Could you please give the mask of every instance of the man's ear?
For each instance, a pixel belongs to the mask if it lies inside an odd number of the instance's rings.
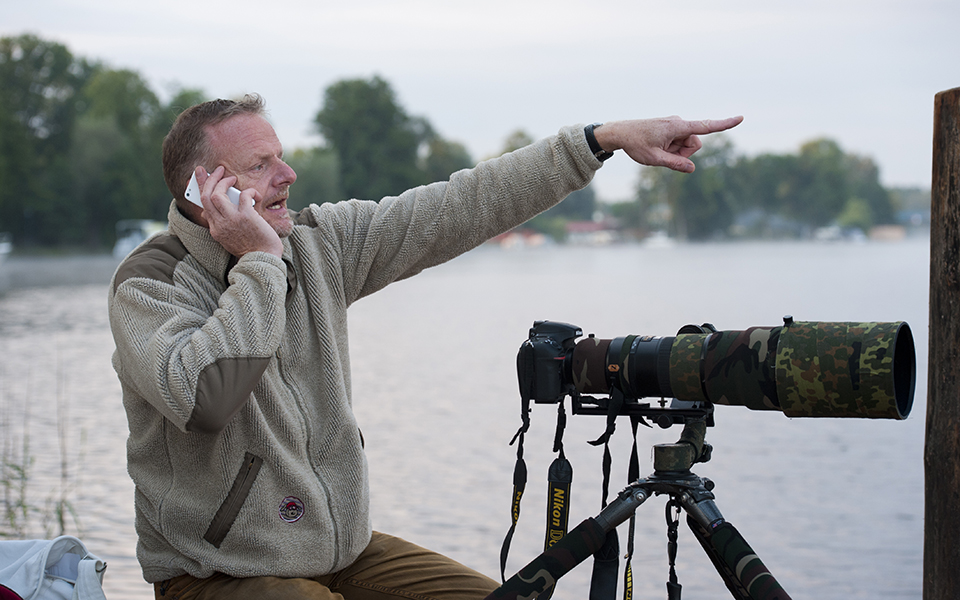
[[[186,200],[178,198],[176,201],[176,206],[180,213],[187,217],[192,222],[205,228],[209,228],[207,221],[203,216],[203,209],[200,207]]]

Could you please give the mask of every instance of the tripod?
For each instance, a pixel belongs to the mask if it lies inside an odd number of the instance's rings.
[[[629,485],[595,517],[588,518],[551,547],[528,564],[488,596],[487,600],[514,599],[531,599],[555,585],[558,579],[600,549],[608,533],[630,518],[647,499],[654,495],[669,495],[668,510],[673,506],[687,513],[687,522],[734,598],[738,600],[791,600],[788,595],[732,524],[725,520],[714,501],[713,483],[692,473],[689,468],[695,463],[709,460],[711,447],[704,443],[706,423],[703,419],[687,420],[678,443],[654,445],[654,473]],[[672,576],[667,586],[670,600],[680,600],[680,587]],[[676,553],[675,530],[667,549],[672,563]]]

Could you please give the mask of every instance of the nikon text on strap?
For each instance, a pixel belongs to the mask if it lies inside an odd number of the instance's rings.
[[[548,469],[548,490],[546,510],[546,529],[544,547],[544,551],[549,550],[566,535],[569,519],[569,513],[570,493],[573,475],[572,464],[566,459],[563,448],[562,439],[566,423],[566,415],[562,400],[558,407],[558,418],[553,451],[560,453]],[[537,597],[542,600],[549,600],[552,596],[555,589],[555,584]]]
[[[517,459],[513,476],[513,492],[511,510],[512,523],[503,542],[500,555],[501,581],[505,583],[506,562],[512,540],[520,514],[520,503],[524,492],[527,479],[527,471],[523,455],[523,441],[524,435],[529,426],[529,418],[526,411],[523,416],[524,424],[515,435],[511,443],[518,442]]]

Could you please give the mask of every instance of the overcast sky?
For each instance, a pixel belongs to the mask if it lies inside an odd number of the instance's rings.
[[[885,185],[930,186],[934,94],[960,85],[960,2],[953,0],[808,0],[801,2],[746,0],[629,1],[499,0],[464,2],[453,0],[338,0],[235,0],[142,2],[127,0],[1,0],[0,36],[30,33],[64,44],[77,56],[104,61],[110,67],[137,70],[164,100],[177,87],[202,88],[209,96],[232,97],[251,91],[264,95],[274,125],[287,149],[319,143],[311,125],[327,86],[340,79],[379,75],[391,84],[408,114],[426,117],[444,138],[463,142],[477,160],[498,152],[508,134],[521,128],[536,138],[549,135],[565,124],[676,114],[695,119],[745,115],[745,122],[729,135],[739,153],[795,152],[802,142],[827,135],[848,151],[875,159]],[[609,161],[595,179],[599,196],[608,200],[629,198],[638,170],[625,156]]]

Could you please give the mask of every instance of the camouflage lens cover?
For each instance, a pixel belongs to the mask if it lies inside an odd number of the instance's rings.
[[[615,387],[631,398],[671,395],[685,401],[744,406],[753,410],[780,410],[790,417],[906,418],[912,406],[915,381],[915,354],[911,330],[905,322],[795,322],[787,318],[783,327],[761,327],[704,333],[679,333],[674,339],[632,335],[605,341],[591,337],[578,343],[572,353],[571,374],[576,389],[582,393],[608,393]]]
[[[607,354],[611,339],[601,339],[591,336],[577,343],[572,354],[571,367],[571,375],[576,389],[581,393],[587,394],[592,393],[609,393],[610,389],[608,375]]]
[[[848,417],[905,419],[912,405],[915,380],[915,360],[912,333],[905,322],[884,323],[872,322],[792,322],[782,328],[776,361],[777,391],[783,411],[789,417]]]
[[[678,334],[674,340],[670,353],[669,366],[669,379],[674,394],[677,399],[687,401],[707,401],[701,379],[701,360],[705,341],[709,334]]]
[[[781,410],[789,417],[840,417],[905,419],[911,409],[915,383],[915,358],[912,334],[906,322],[788,322],[784,327],[763,327],[699,334],[680,334],[675,338],[670,352],[669,379],[676,398],[689,401],[708,401],[717,404],[745,406],[753,410]]]
[[[741,405],[754,410],[779,410],[776,392],[774,365],[779,328],[754,327],[743,331],[723,331],[705,334],[681,334],[676,337],[670,353],[670,381],[675,395],[679,400],[694,401],[708,400],[714,404]]]
[[[714,404],[741,405],[753,410],[780,410],[777,394],[775,363],[780,328],[753,327],[742,331],[720,331],[709,335],[703,360],[704,384],[709,398]]]

